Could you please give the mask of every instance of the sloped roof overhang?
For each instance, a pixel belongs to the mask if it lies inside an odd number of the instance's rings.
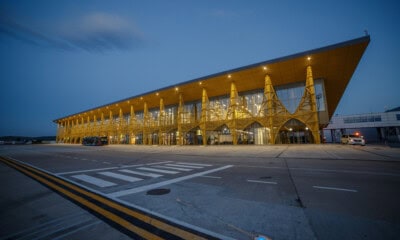
[[[143,111],[145,101],[149,109],[159,107],[161,97],[165,106],[178,104],[179,98],[179,93],[181,93],[185,102],[201,100],[202,94],[202,87],[206,89],[209,98],[229,94],[230,85],[233,80],[239,93],[264,88],[264,78],[267,73],[270,77],[274,86],[284,85],[304,81],[306,77],[306,69],[308,65],[312,66],[314,80],[320,78],[324,79],[326,98],[329,118],[332,116],[358,64],[370,41],[370,36],[362,37],[316,49],[253,64],[246,66],[198,78],[127,98],[54,120],[55,123],[71,119],[78,119],[84,116],[91,116],[103,112],[106,116],[110,110],[117,114],[120,108],[125,113],[129,113],[131,104],[135,111]]]

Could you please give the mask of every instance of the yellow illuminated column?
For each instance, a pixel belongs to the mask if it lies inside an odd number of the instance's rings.
[[[237,109],[237,101],[238,95],[235,83],[233,82],[231,82],[230,101],[230,109],[232,120],[231,124],[230,129],[232,135],[233,145],[237,145],[237,131],[236,127]]]
[[[144,102],[144,109],[143,126],[143,144],[145,145],[149,144],[148,141],[148,128],[147,130],[149,122],[147,121],[149,121],[148,110],[147,102]]]
[[[120,108],[119,111],[119,122],[117,123],[118,125],[117,127],[118,131],[117,136],[118,134],[118,144],[122,143],[121,142],[121,135],[125,135],[124,128],[124,121],[122,108]]]
[[[95,113],[93,116],[93,122],[91,130],[89,134],[88,134],[89,136],[93,135],[97,135],[101,136],[101,132],[99,131],[101,131],[99,127],[99,124],[97,122],[97,117]]]
[[[109,137],[108,135],[105,131],[105,125],[104,127],[105,123],[104,123],[105,121],[104,114],[105,113],[101,112],[101,121],[100,125],[101,123],[101,129],[100,127],[102,134],[102,135],[107,137],[108,140]]]
[[[78,138],[78,134],[80,133],[78,132],[79,126],[79,119],[75,119],[74,128],[74,142],[76,145]]]
[[[165,110],[163,98],[160,98],[160,106],[159,117],[158,122],[159,120],[159,125],[158,130],[159,128],[158,135],[158,144],[161,145],[163,144],[164,140],[164,133],[165,119]]]
[[[179,93],[179,103],[178,108],[177,125],[177,141],[179,145],[183,145],[183,135],[182,130],[183,106],[183,98],[182,93]]]
[[[130,105],[130,119],[131,125],[135,119],[135,113],[133,105]]]
[[[114,137],[115,139],[115,137],[113,133],[113,114],[111,110],[109,112],[109,120],[107,128],[108,134],[112,140],[111,143],[114,143],[115,141]]]
[[[319,131],[319,122],[317,104],[316,100],[314,83],[311,66],[307,66],[306,85],[306,91],[308,91],[310,100],[311,110],[311,117],[308,124],[315,140],[315,144],[316,142],[317,144],[321,143]]]
[[[69,129],[68,133],[69,139],[69,143],[71,143],[72,145],[73,141],[73,121],[71,118],[69,121]]]
[[[264,96],[266,100],[266,103],[267,111],[265,114],[267,118],[268,124],[268,126],[270,130],[270,143],[275,144],[275,138],[276,130],[275,130],[273,121],[275,116],[274,106],[273,102],[274,94],[275,94],[274,89],[272,85],[272,82],[269,75],[265,75],[265,79]]]
[[[85,120],[83,116],[81,117],[81,121],[80,136],[80,142],[82,142],[82,138],[84,137],[86,129],[85,122]]]
[[[69,120],[66,121],[66,125],[65,134],[66,142],[69,143],[70,133],[69,134],[70,130],[69,124],[70,124]]]
[[[207,144],[206,133],[206,128],[207,114],[208,106],[207,108],[208,103],[208,99],[207,92],[205,88],[203,88],[202,91],[202,109],[201,116],[200,127],[202,138],[203,145],[205,145]]]
[[[130,137],[129,141],[132,145],[134,142],[133,140],[132,142],[132,138],[133,138],[135,133],[134,132],[134,126],[136,123],[135,113],[133,105],[130,105],[130,126],[129,135]]]
[[[86,136],[90,135],[91,127],[90,117],[88,115],[87,118],[87,124],[85,132],[85,136]]]

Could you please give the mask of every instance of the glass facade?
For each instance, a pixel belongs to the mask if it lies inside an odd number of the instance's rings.
[[[299,105],[300,101],[301,100],[304,93],[305,85],[304,83],[296,83],[298,84],[293,84],[289,85],[281,86],[275,88],[276,92],[277,95],[279,99],[290,113],[294,113]]]
[[[303,96],[305,88],[305,82],[300,82],[302,83],[298,83],[287,85],[279,86],[275,88],[276,93],[281,102],[282,102],[288,111],[293,114],[297,109]],[[324,84],[323,83],[323,79],[317,79],[314,83],[315,93],[317,104],[318,111],[326,111]]]
[[[229,96],[221,96],[210,99],[208,105],[207,120],[210,121],[215,121],[223,119],[227,119],[228,110],[230,105],[230,100]]]
[[[264,112],[262,108],[264,100],[264,94],[262,89],[259,90],[245,93],[241,94],[239,92],[240,99],[242,103],[242,105],[246,112],[253,116],[264,116]]]
[[[280,143],[309,143],[313,142],[312,134],[304,123],[296,119],[289,119],[279,130],[274,138],[271,130],[262,119],[266,117],[267,103],[263,88],[245,92],[237,92],[236,96],[224,95],[210,98],[207,102],[205,118],[206,131],[201,130],[202,114],[203,107],[201,100],[184,103],[179,114],[179,104],[166,106],[162,108],[158,107],[149,109],[146,116],[144,111],[137,111],[132,117],[130,113],[121,114],[104,114],[103,119],[94,119],[89,123],[71,122],[72,126],[78,125],[83,129],[87,129],[89,125],[94,129],[99,129],[99,135],[108,136],[109,143],[114,144],[131,143],[129,144],[171,145],[178,144],[179,135],[183,136],[180,144],[206,144],[210,145],[225,144],[233,144],[236,138],[236,144],[254,144],[258,145]],[[305,94],[305,83],[296,83],[274,87],[277,96],[279,100],[291,114],[295,114]],[[317,103],[319,111],[324,111],[326,108],[324,86],[323,80],[319,79],[314,82]],[[344,119],[348,122],[367,121],[381,121],[380,116],[373,116],[367,119],[361,118]],[[246,121],[239,128],[231,123],[235,121]],[[183,133],[177,132],[180,125]],[[73,131],[79,131],[75,127]]]

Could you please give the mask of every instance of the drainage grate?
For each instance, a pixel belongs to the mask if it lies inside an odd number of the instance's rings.
[[[145,194],[150,195],[162,195],[170,193],[170,189],[154,189],[147,191],[147,193]]]

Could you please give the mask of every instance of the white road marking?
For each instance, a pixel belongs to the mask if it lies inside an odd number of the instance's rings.
[[[173,162],[171,161],[163,161],[165,162],[160,162],[145,164],[145,165],[149,166],[154,165],[168,163]]]
[[[223,177],[213,176],[203,175],[205,176],[201,176],[199,177],[207,178],[220,179]]]
[[[131,194],[145,191],[163,186],[178,182],[201,176],[211,173],[223,170],[229,168],[233,167],[233,165],[227,165],[222,167],[205,171],[196,173],[191,175],[183,176],[178,178],[172,179],[165,181],[148,185],[143,186],[135,188],[112,193],[111,194],[107,194],[108,197],[113,197],[115,198],[125,196]]]
[[[158,164],[167,163],[165,162],[155,162],[157,163],[145,164],[127,165],[125,165],[117,167],[101,168],[85,170],[81,170],[75,171],[66,172],[56,173],[56,175],[65,175],[81,173],[90,172],[102,171],[106,170],[121,169],[127,168],[136,167],[147,165],[151,165]],[[171,161],[166,161],[169,162]]]
[[[162,166],[157,166],[157,165],[153,167],[168,169],[176,170],[181,171],[192,171],[193,169],[184,168],[178,167]]]
[[[204,164],[194,163],[190,163],[178,162],[177,164],[191,165],[196,166],[202,166],[206,167],[209,166],[213,166],[209,164]]]
[[[58,173],[55,175],[66,175],[80,173],[92,172],[108,170],[118,169],[123,168],[133,167],[144,166],[141,164],[139,165],[134,165],[119,167],[100,168],[96,169],[83,170],[67,172]]]
[[[205,167],[202,166],[195,166],[180,164],[165,164],[166,166],[177,167],[184,167],[189,168],[200,169]]]
[[[152,173],[139,172],[131,170],[125,169],[123,169],[118,171],[122,172],[138,175],[143,176],[152,177],[154,178],[163,176],[163,175]]]
[[[341,191],[354,192],[358,192],[357,190],[351,189],[338,188],[332,187],[317,186],[313,186],[313,188],[322,189],[332,190]]]
[[[114,186],[117,184],[107,181],[103,180],[99,178],[94,177],[87,175],[82,174],[80,175],[76,175],[72,176],[72,177],[88,183],[95,185],[99,187],[107,187]]]
[[[121,174],[110,172],[100,172],[97,174],[99,174],[110,177],[126,181],[131,182],[135,182],[143,180],[144,179],[129,176]]]
[[[267,181],[253,180],[247,180],[247,182],[259,183],[268,184],[272,184],[276,185],[277,183],[278,182]]]
[[[144,167],[140,167],[136,169],[142,170],[161,173],[171,174],[175,174],[180,173],[176,171],[172,171],[159,169]]]
[[[146,208],[139,206],[127,201],[114,197],[113,200],[119,203],[121,203],[134,208],[142,210],[144,212],[149,213],[151,214],[170,221],[179,225],[184,226],[191,229],[194,229],[200,232],[206,233],[210,235],[214,236],[219,239],[233,240],[235,239],[211,231],[183,221],[173,218],[167,216]],[[56,174],[35,166],[28,163],[8,156],[9,158],[26,165],[44,172],[51,175],[56,175]],[[81,187],[81,188],[89,190],[97,194],[105,197],[109,197],[109,193],[108,195],[103,193],[103,192],[93,189],[82,184],[75,182],[75,184]],[[207,173],[218,171],[223,169],[219,168],[221,169],[215,169],[203,172],[202,174],[209,174]],[[60,178],[65,181],[70,182],[71,182],[71,180],[67,178],[62,176],[57,176]],[[228,165],[222,168],[226,169],[225,168],[233,167],[233,165]],[[193,176],[196,177],[198,176]]]

